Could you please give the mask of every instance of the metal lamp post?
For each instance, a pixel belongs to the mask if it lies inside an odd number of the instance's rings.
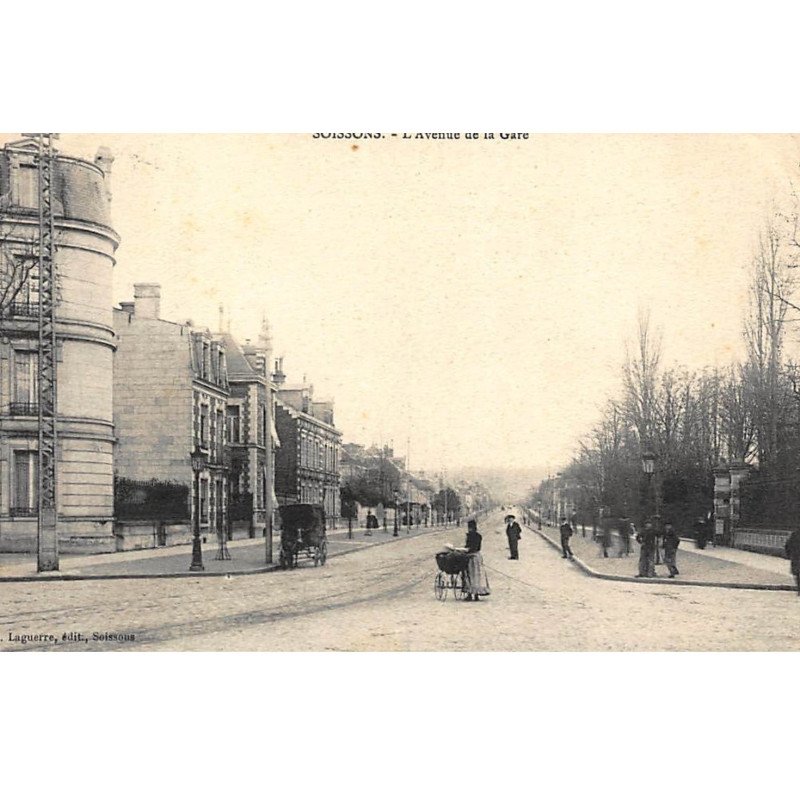
[[[652,520],[656,513],[656,506],[654,494],[654,477],[657,460],[657,456],[652,450],[644,450],[641,456],[643,470],[647,477],[648,488],[647,492],[648,496],[648,512],[647,516]],[[658,528],[655,531],[655,552],[654,554],[655,564],[660,564],[658,542]]]
[[[398,536],[398,501],[399,493],[396,488],[393,493],[394,497],[394,515],[393,534],[394,538]]]
[[[191,464],[194,475],[194,493],[195,497],[194,510],[194,515],[192,560],[189,571],[204,571],[200,538],[200,474],[205,468],[207,464],[207,454],[197,445],[192,453],[190,453]]]

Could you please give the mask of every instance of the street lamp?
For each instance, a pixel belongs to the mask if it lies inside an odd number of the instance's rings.
[[[393,492],[394,498],[394,515],[393,534],[394,538],[398,536],[398,503],[399,491],[395,488]]]
[[[657,460],[657,456],[653,451],[648,449],[642,452],[641,458],[643,470],[647,477],[648,489],[647,488],[648,500],[648,517],[652,519],[657,513],[656,504],[654,494],[654,476]],[[660,563],[658,541],[659,531],[653,521],[655,545],[654,560],[656,565]]]
[[[207,464],[207,453],[196,444],[194,451],[190,453],[191,464],[194,475],[194,494],[195,498],[194,509],[194,522],[192,560],[189,571],[204,571],[200,538],[200,474],[205,468]]]

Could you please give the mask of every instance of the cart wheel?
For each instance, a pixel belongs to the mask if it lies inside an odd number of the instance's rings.
[[[327,560],[327,542],[323,541],[320,548],[320,563],[323,567]]]
[[[435,576],[434,587],[435,596],[438,600],[443,601],[446,599],[446,586],[444,577],[442,572],[440,572]]]
[[[453,592],[456,600],[462,600],[468,596],[463,574],[458,576],[453,576]]]

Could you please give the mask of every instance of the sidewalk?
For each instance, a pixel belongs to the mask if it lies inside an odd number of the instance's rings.
[[[273,537],[273,564],[266,564],[266,541],[262,538],[227,542],[231,560],[216,561],[217,542],[209,542],[202,547],[204,572],[189,572],[192,555],[192,544],[164,548],[91,555],[61,555],[60,560],[60,571],[52,573],[37,573],[36,554],[0,554],[0,582],[21,581],[175,577],[197,577],[263,573],[276,569],[280,547],[280,534]],[[409,534],[404,527],[399,529],[399,536],[395,540],[391,526],[385,533],[382,529],[372,531],[370,536],[365,536],[366,529],[353,530],[353,538],[349,540],[347,528],[328,532],[328,557],[331,558],[361,549],[428,533],[441,532],[444,528],[412,527]],[[301,560],[298,567],[313,566],[311,561]],[[453,526],[453,530],[462,532],[467,529]]]
[[[719,547],[709,547],[704,550],[697,549],[693,543],[682,539],[677,555],[676,563],[680,574],[674,579],[668,578],[668,570],[664,564],[656,566],[657,578],[638,578],[639,544],[631,540],[632,553],[626,557],[619,557],[619,538],[614,534],[608,558],[603,557],[601,545],[591,540],[591,530],[587,528],[585,539],[579,531],[570,540],[571,548],[576,557],[575,562],[589,574],[611,580],[621,580],[645,583],[666,583],[676,585],[696,585],[726,588],[742,588],[797,591],[789,570],[789,562],[777,557]],[[560,551],[560,535],[557,528],[544,526],[538,533]]]

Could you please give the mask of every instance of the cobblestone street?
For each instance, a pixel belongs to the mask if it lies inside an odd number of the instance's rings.
[[[481,524],[484,556],[492,587],[492,596],[479,603],[456,602],[451,593],[443,603],[434,598],[435,552],[446,542],[461,543],[465,528],[438,531],[373,547],[358,549],[330,560],[325,567],[302,566],[297,571],[198,579],[154,579],[4,584],[0,636],[3,649],[84,650],[88,649],[273,651],[334,650],[381,651],[526,651],[797,650],[800,643],[800,601],[793,593],[611,582],[589,578],[535,533],[526,529],[521,544],[521,561],[508,561],[501,514],[493,514]],[[22,641],[19,636],[51,635],[56,641]],[[83,640],[63,640],[64,633],[80,635]]]

